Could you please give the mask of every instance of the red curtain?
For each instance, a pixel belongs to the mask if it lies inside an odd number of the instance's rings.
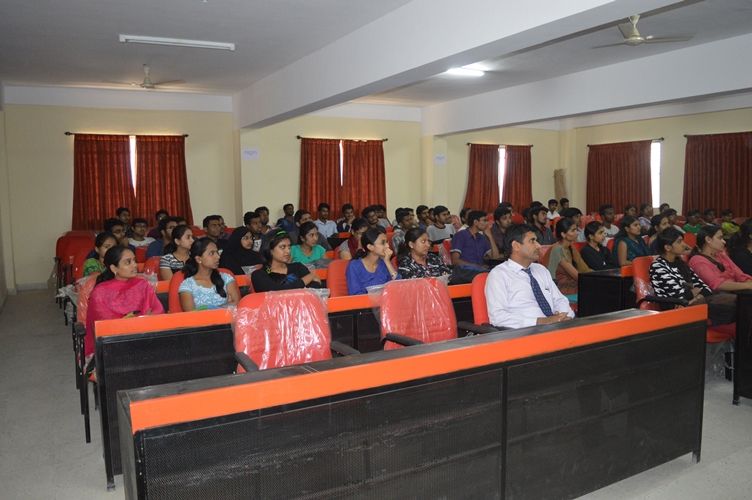
[[[718,212],[729,207],[736,216],[752,216],[752,139],[752,132],[689,136],[686,143],[683,204],[683,212],[693,209],[714,209]]]
[[[383,141],[379,140],[358,141],[354,140],[343,140],[343,177],[344,193],[343,202],[350,202],[356,209],[356,213],[368,206],[374,204],[382,204],[386,206],[386,194],[385,167],[383,147]]]
[[[619,210],[630,203],[639,204],[652,202],[651,181],[651,140],[595,145],[589,146],[587,170],[586,209],[587,213],[597,212],[599,207],[604,204],[611,204]]]
[[[488,212],[492,212],[499,204],[498,174],[499,164],[499,144],[471,144],[469,151],[468,182],[463,207]]]
[[[520,212],[532,203],[532,179],[531,150],[532,146],[528,145],[522,145],[520,146],[505,146],[505,154],[506,156],[502,200],[510,202],[515,209]]]
[[[160,209],[165,209],[172,215],[177,215],[185,217],[189,224],[193,224],[192,212],[188,187],[185,157],[185,136],[136,136],[137,161],[136,206],[135,215],[151,220],[154,213]]]
[[[342,195],[343,189],[340,184],[340,160],[339,139],[326,139],[302,138],[301,144],[299,203],[298,208],[310,211],[315,218],[318,204],[324,202],[329,203],[333,214],[338,214],[342,201]]]
[[[129,136],[111,135],[76,134],[74,140],[74,182],[72,230],[101,230],[105,219],[115,216],[116,209],[122,206],[133,207],[134,197],[130,169]]]

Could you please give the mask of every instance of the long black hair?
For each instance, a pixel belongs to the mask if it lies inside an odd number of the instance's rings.
[[[655,242],[655,248],[660,256],[665,256],[666,252],[665,247],[671,245],[683,236],[681,232],[675,228],[670,227],[657,234]]]
[[[217,245],[214,241],[207,237],[196,239],[191,247],[189,259],[185,263],[183,269],[184,277],[188,278],[197,274],[199,267],[195,257],[201,257],[206,251],[209,245]],[[224,282],[219,271],[216,269],[211,269],[210,280],[215,287],[218,294],[222,297],[227,297],[224,286]]]
[[[409,229],[405,234],[403,243],[400,246],[398,250],[398,256],[401,257],[408,255],[410,251],[409,243],[414,243],[423,235],[428,233],[425,229],[418,227]]]
[[[570,230],[571,227],[575,225],[575,223],[573,219],[566,217],[564,217],[557,221],[555,227],[555,231],[557,240],[562,241],[564,233]]]
[[[584,231],[585,237],[588,242],[590,242],[590,237],[594,236],[603,225],[600,221],[594,221],[596,220],[590,222],[585,226]]]
[[[696,255],[702,253],[702,249],[706,243],[706,238],[710,238],[712,239],[717,232],[722,230],[720,226],[712,224],[706,224],[699,229],[696,235],[696,247],[692,251],[692,255]]]
[[[621,220],[621,227],[619,231],[614,238],[619,238],[628,237],[627,232],[627,228],[631,225],[636,221],[638,221],[638,218],[630,215],[625,215]]]
[[[733,248],[737,248],[746,249],[749,242],[752,237],[752,218],[749,218],[740,225],[740,231],[733,236],[729,242],[729,246]]]
[[[291,239],[289,235],[286,231],[282,230],[278,230],[274,235],[269,241],[268,245],[263,250],[263,255],[266,260],[267,264],[267,268],[270,268],[272,261],[272,250],[277,246],[283,241],[286,240],[291,243]]]
[[[170,242],[165,246],[164,251],[165,254],[169,254],[175,252],[178,246],[174,241],[182,238],[186,231],[191,229],[190,227],[184,224],[182,224],[177,226],[172,230]]]
[[[112,238],[115,242],[117,246],[118,241],[114,234],[108,231],[103,231],[96,236],[95,240],[94,247],[97,248],[101,247],[107,240],[107,239]]]
[[[309,221],[302,224],[299,229],[298,234],[298,244],[302,244],[305,243],[305,238],[308,233],[317,228],[316,224],[312,221]]]
[[[103,262],[104,264],[104,271],[97,277],[96,282],[97,285],[101,283],[115,278],[115,275],[110,266],[118,266],[124,252],[129,252],[133,255],[133,251],[130,248],[119,245],[117,245],[110,248],[105,254]]]
[[[658,231],[658,227],[659,227],[663,219],[669,219],[665,212],[660,214],[653,216],[650,221],[651,225],[648,235],[651,236],[655,235]]]
[[[381,234],[386,234],[385,230],[381,225],[377,225],[372,227],[365,231],[361,237],[361,245],[365,252],[364,257],[370,253],[367,246],[369,244],[373,245]]]

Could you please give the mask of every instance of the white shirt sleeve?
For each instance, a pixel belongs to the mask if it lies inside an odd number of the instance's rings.
[[[540,314],[539,310],[535,311],[524,307],[511,307],[517,294],[515,279],[507,271],[506,266],[502,264],[492,270],[486,282],[485,292],[490,324],[497,326],[511,328],[521,328],[535,325]]]

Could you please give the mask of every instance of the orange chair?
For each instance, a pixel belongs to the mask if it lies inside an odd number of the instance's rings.
[[[683,239],[685,243],[691,247],[695,247],[697,242],[697,239],[696,234],[688,232],[687,232],[683,235]]]
[[[616,238],[609,238],[606,245],[610,252],[613,254],[614,248],[614,246]]]
[[[331,341],[331,336],[327,313],[324,303],[310,290],[299,289],[287,291],[259,293],[246,296],[239,302],[233,322],[234,342],[238,362],[245,371],[261,370],[303,364],[332,358],[332,351],[344,355],[359,353],[354,349],[336,341]]]
[[[154,275],[158,275],[159,271],[159,266],[161,257],[157,256],[149,257],[144,263],[143,272],[145,274],[153,273]]]
[[[579,228],[584,228],[588,223],[593,221],[594,217],[590,215],[582,215],[580,219],[580,223]]]
[[[327,287],[330,291],[330,297],[344,296],[348,295],[348,291],[346,277],[346,269],[351,260],[344,260],[339,259],[331,261],[327,269]]]
[[[514,224],[523,224],[525,221],[524,217],[521,214],[517,213],[513,213],[511,217],[513,225]]]
[[[661,310],[661,304],[672,306],[687,306],[687,301],[682,299],[662,298],[655,296],[649,275],[649,269],[656,256],[636,257],[632,262],[633,275],[636,298],[636,303],[640,309],[657,310]],[[729,325],[708,326],[706,336],[706,343],[718,343],[733,340],[736,333],[736,324],[727,324]]]
[[[146,261],[146,255],[148,248],[148,246],[144,245],[145,246],[140,246],[135,248],[135,252],[136,262],[139,263],[145,263]]]
[[[580,253],[582,250],[587,244],[586,242],[574,242],[573,245]]]
[[[170,281],[168,293],[168,313],[184,312],[181,305],[179,295],[179,288],[185,278],[183,271],[176,271],[173,275]],[[230,269],[220,268],[219,271],[229,275],[234,276]]]
[[[539,258],[538,263],[542,265],[547,267],[549,259],[549,252],[552,246],[553,245],[541,245]]]
[[[420,278],[422,279],[396,280],[387,283],[379,300],[380,310],[382,343],[385,349],[393,349],[405,346],[453,339],[457,337],[457,324],[453,306],[446,285],[435,278]]]

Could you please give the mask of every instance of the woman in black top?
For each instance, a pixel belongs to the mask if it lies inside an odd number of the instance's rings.
[[[264,260],[260,253],[252,250],[254,242],[252,233],[247,227],[242,226],[235,229],[229,239],[221,256],[220,263],[220,267],[231,270],[236,275],[240,275],[244,274],[243,267],[255,266],[263,264]]]
[[[430,253],[431,244],[428,238],[426,230],[421,228],[412,228],[405,233],[405,239],[400,247],[398,262],[399,266],[398,271],[403,279],[412,278],[438,277],[451,274],[451,268],[444,263],[438,254]]]
[[[320,278],[303,264],[291,262],[291,239],[286,231],[278,231],[271,239],[265,253],[267,263],[264,267],[253,272],[251,276],[254,292],[261,292],[292,289],[308,287],[317,288],[321,286]]]
[[[607,247],[603,245],[606,235],[606,231],[601,222],[597,221],[592,221],[586,225],[584,232],[587,242],[580,252],[581,256],[585,262],[591,269],[596,271],[600,270],[611,269],[618,267],[613,261],[611,253]]]
[[[732,260],[745,274],[752,275],[752,217],[741,224],[739,232],[735,234],[730,242],[729,256]]]

